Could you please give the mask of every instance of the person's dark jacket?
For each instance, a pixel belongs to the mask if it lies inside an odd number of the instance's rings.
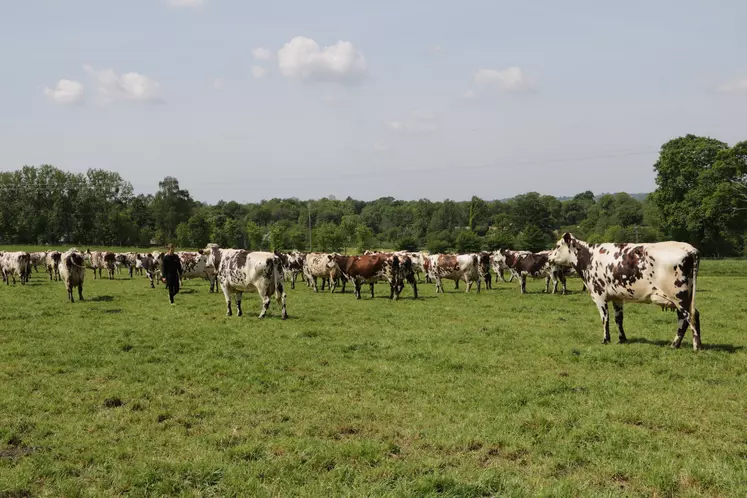
[[[161,271],[162,277],[169,281],[174,281],[178,282],[180,277],[183,272],[182,265],[179,256],[176,254],[165,254],[163,258]]]

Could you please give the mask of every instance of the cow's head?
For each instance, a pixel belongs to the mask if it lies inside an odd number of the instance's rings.
[[[561,266],[572,266],[578,263],[578,250],[580,241],[573,236],[570,232],[566,232],[556,244],[555,248],[549,253],[549,261],[554,264]]]
[[[214,243],[210,243],[202,252],[207,255],[206,267],[213,267],[216,271],[219,267],[221,256],[221,251],[219,246]]]

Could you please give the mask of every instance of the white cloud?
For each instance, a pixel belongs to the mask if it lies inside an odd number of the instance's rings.
[[[532,81],[519,66],[513,66],[503,70],[487,69],[486,68],[478,69],[473,76],[473,80],[478,87],[507,92],[518,92],[527,90],[533,87]]]
[[[417,133],[434,132],[439,128],[434,114],[418,110],[413,110],[407,119],[390,121],[388,125],[391,130],[395,132]]]
[[[99,96],[103,102],[108,102],[116,100],[122,100],[156,102],[161,100],[158,96],[160,84],[147,76],[132,72],[122,74],[118,74],[112,69],[97,70],[87,64],[84,69],[94,81],[97,86]]]
[[[223,88],[225,84],[223,78],[217,77],[219,78],[215,78],[212,85],[215,90],[219,90]]]
[[[365,57],[360,53],[352,43],[345,41],[339,41],[335,44],[321,49],[318,43],[312,39],[301,36],[297,36],[283,46],[277,53],[279,71],[288,78],[295,78],[306,81],[316,81],[331,82],[346,85],[354,85],[361,82],[367,75],[367,66]]]
[[[255,59],[265,61],[270,60],[272,56],[270,50],[263,47],[259,47],[252,50],[252,54]]]
[[[470,89],[471,90],[467,90],[463,95],[463,98],[468,99],[474,99],[476,96],[475,91]]]
[[[84,99],[84,87],[80,82],[61,78],[53,89],[46,87],[43,92],[46,97],[55,102],[61,104],[81,104]]]
[[[174,7],[198,7],[204,4],[206,0],[168,0],[169,4]]]
[[[742,77],[730,81],[718,87],[718,90],[723,93],[732,94],[747,94],[747,77]]]
[[[253,77],[259,79],[265,76],[267,72],[267,70],[261,66],[253,65],[251,69],[251,70]]]

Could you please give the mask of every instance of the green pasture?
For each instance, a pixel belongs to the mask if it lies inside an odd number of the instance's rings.
[[[35,272],[27,286],[0,286],[0,496],[547,496],[747,496],[747,261],[702,261],[697,290],[704,351],[692,352],[689,331],[680,351],[668,347],[676,328],[676,316],[650,305],[626,306],[628,344],[603,346],[599,313],[576,279],[569,280],[570,295],[542,295],[543,281],[528,282],[529,295],[519,295],[518,283],[496,285],[493,290],[467,294],[446,282],[447,294],[436,296],[433,284],[420,284],[421,299],[413,300],[408,286],[399,302],[390,302],[384,285],[377,285],[377,296],[356,301],[351,293],[314,293],[300,281],[294,291],[287,285],[289,321],[281,321],[274,299],[265,320],[257,320],[261,302],[256,295],[244,295],[244,318],[226,317],[223,294],[209,294],[206,281],[187,281],[173,308],[162,285],[151,290],[145,277],[93,280],[90,270],[86,277],[83,302],[68,303],[63,285]]]

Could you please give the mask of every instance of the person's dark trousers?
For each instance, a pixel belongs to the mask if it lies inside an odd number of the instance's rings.
[[[179,293],[179,280],[178,276],[171,276],[167,278],[166,284],[169,294],[170,303],[174,304],[174,296]]]

